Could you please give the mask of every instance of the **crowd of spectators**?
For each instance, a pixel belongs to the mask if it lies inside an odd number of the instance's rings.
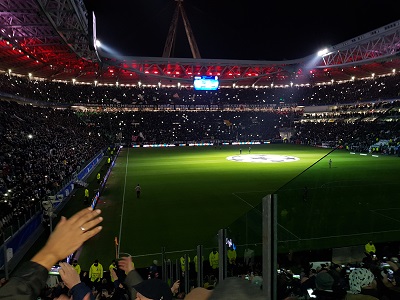
[[[331,83],[324,85],[294,86],[288,87],[243,87],[221,88],[215,91],[195,91],[190,87],[156,87],[140,85],[131,86],[87,84],[68,82],[55,82],[43,80],[38,80],[25,76],[17,76],[4,72],[0,77],[0,91],[6,93],[33,100],[51,103],[88,104],[104,104],[147,105],[174,105],[189,104],[206,105],[265,104],[278,106],[284,103],[288,105],[303,105],[307,106],[340,104],[397,98],[400,94],[399,73],[388,76],[368,78],[341,83]]]
[[[205,141],[252,141],[279,140],[283,138],[282,131],[289,131],[292,135],[288,138],[288,142],[310,145],[320,145],[327,140],[336,144],[348,145],[350,150],[366,151],[377,140],[392,140],[393,145],[397,145],[400,135],[400,129],[397,125],[400,117],[400,100],[364,104],[372,106],[361,111],[358,105],[352,107],[347,105],[336,106],[334,112],[325,111],[320,113],[306,114],[299,110],[237,111],[210,111],[206,112],[188,111],[124,111],[100,112],[96,113],[90,112],[81,113],[82,118],[89,124],[99,127],[105,126],[115,135],[120,133],[126,144],[137,142],[136,136],[140,143],[186,143],[190,141],[200,142]]]
[[[88,127],[70,110],[57,110],[50,108],[36,107],[29,105],[22,105],[15,102],[0,101],[0,230],[18,221],[22,224],[33,215],[32,208],[47,196],[56,194],[68,178],[69,180],[96,154],[107,146],[109,141],[102,135]]]
[[[348,300],[352,299],[389,300],[400,299],[400,277],[398,251],[394,257],[383,257],[382,254],[371,256],[366,255],[362,261],[355,263],[338,264],[331,262],[323,263],[317,266],[313,266],[313,264],[308,264],[303,267],[299,266],[287,269],[283,267],[278,276],[278,291],[279,295],[278,299],[285,299],[291,295],[295,295],[295,299],[309,299],[313,298],[325,300]]]
[[[39,299],[51,300],[55,299],[94,300],[112,299],[116,300],[139,299],[184,299],[188,300],[225,299],[266,299],[262,291],[265,287],[261,269],[262,258],[258,257],[246,263],[244,257],[234,257],[236,268],[228,273],[228,277],[221,281],[217,281],[218,276],[205,277],[203,286],[197,286],[196,281],[191,281],[188,292],[183,288],[184,277],[168,280],[161,277],[163,273],[159,265],[155,270],[150,267],[140,270],[136,269],[133,257],[123,257],[119,260],[114,260],[108,268],[101,269],[102,273],[93,280],[89,271],[80,268],[75,259],[72,264],[61,258],[89,238],[97,234],[101,229],[100,223],[103,219],[98,216],[102,211],[85,208],[69,219],[64,219],[60,222],[44,247],[29,262],[25,262],[9,280],[0,279],[0,298],[5,299]],[[396,244],[375,246],[371,240],[365,245],[364,258],[360,261],[339,264],[331,261],[311,262],[312,256],[298,254],[297,257],[281,255],[278,259],[277,282],[277,300],[297,300],[308,299],[331,300],[356,300],[360,299],[377,300],[396,300],[400,298],[400,269],[399,254],[400,246]],[[59,275],[47,275],[48,271],[52,269],[54,265],[60,266]],[[203,260],[203,265],[213,264],[208,260]],[[65,235],[76,238],[66,240]],[[232,261],[227,255],[228,265]],[[95,259],[94,264],[99,263]]]
[[[3,284],[0,289],[0,298],[5,300],[10,299],[28,300],[47,299],[101,300],[106,299],[125,300],[129,299],[172,300],[176,294],[180,299],[194,300],[209,299],[226,299],[227,295],[231,299],[249,299],[250,295],[257,296],[251,299],[262,299],[262,292],[260,286],[252,286],[240,278],[233,277],[234,281],[226,279],[221,282],[211,291],[203,287],[196,287],[186,294],[179,293],[180,279],[170,284],[158,278],[149,278],[144,280],[136,270],[131,256],[123,257],[109,268],[112,286],[102,282],[103,270],[94,279],[84,280],[74,266],[64,261],[69,254],[75,252],[86,241],[99,233],[102,229],[101,223],[104,219],[100,216],[101,210],[89,207],[79,211],[69,218],[62,217],[45,244],[29,261],[24,262],[8,281]],[[57,264],[62,283],[49,289],[48,283],[49,273]],[[95,261],[94,265],[98,268],[99,262]]]
[[[293,132],[287,142],[318,145],[326,141],[333,141],[335,146],[342,145],[350,150],[367,151],[368,147],[379,139],[386,139],[390,141],[389,147],[378,151],[387,151],[400,143],[399,115],[400,101],[393,99],[399,96],[399,75],[320,86],[277,88],[224,88],[214,92],[197,92],[184,88],[99,86],[34,80],[5,73],[0,75],[0,92],[50,104],[106,104],[115,103],[139,105],[145,104],[160,105],[191,104],[220,105],[221,109],[206,111],[164,110],[78,111],[68,108],[36,106],[4,100],[0,102],[0,229],[20,220],[21,216],[31,215],[33,206],[38,204],[45,197],[58,191],[67,180],[72,178],[95,155],[114,142],[121,142],[128,145],[132,143],[172,143],[194,141],[226,141],[281,140],[281,130],[289,130]],[[349,280],[353,270],[366,269],[372,273],[375,283],[370,282],[365,286],[370,286],[375,298],[385,300],[399,299],[397,284],[400,280],[398,259],[366,260],[361,265],[341,267],[335,264],[323,267],[319,270],[305,267],[301,270],[299,279],[293,277],[293,272],[283,272],[279,277],[282,282],[282,299],[292,293],[307,299],[307,288],[333,290],[338,281],[344,293],[338,298],[323,298],[324,294],[316,297],[320,299],[345,299],[357,280]],[[224,109],[225,104],[259,104],[274,105],[274,109],[264,110],[236,110]],[[296,107],[300,105],[322,105],[335,104],[334,107],[310,113],[295,109],[279,109],[283,103]],[[390,279],[381,264],[388,264],[394,275]]]
[[[352,104],[338,104],[320,111],[307,113],[295,108],[276,108],[264,110],[237,110],[225,109],[204,111],[182,110],[124,110],[100,111],[86,110],[78,112],[68,108],[42,107],[7,101],[0,101],[0,126],[1,136],[0,163],[2,167],[0,179],[0,229],[20,216],[29,214],[31,207],[41,199],[59,189],[65,179],[69,179],[91,158],[109,143],[118,142],[127,145],[134,143],[170,143],[281,140],[281,130],[292,131],[287,142],[315,145],[320,145],[325,141],[332,141],[334,146],[341,145],[352,151],[366,151],[376,140],[387,139],[391,143],[378,151],[395,154],[400,135],[400,129],[398,125],[400,101],[393,99],[384,101],[360,102]],[[305,102],[315,104],[375,98],[382,98],[399,95],[398,75],[325,86],[259,89],[223,89],[213,92],[203,92],[203,101],[198,100],[196,93],[187,89],[177,91],[172,88],[95,86],[33,80],[4,73],[0,75],[0,92],[52,103],[104,103],[111,99],[123,97],[131,93],[130,99],[137,98],[142,102],[148,99],[169,103],[166,99],[172,94],[171,99],[185,103],[185,97],[192,97],[195,103],[212,103],[214,98],[223,103],[274,103],[275,97],[293,104]],[[292,96],[271,95],[261,101],[266,93],[277,93],[293,93]],[[338,94],[346,97],[357,91],[358,99],[337,98]],[[374,86],[378,86],[380,94],[374,95]],[[294,95],[303,97],[294,100]],[[324,98],[337,100],[331,101]]]
[[[212,142],[216,140],[227,141],[269,140],[280,139],[279,128],[291,125],[290,114],[281,114],[274,112],[256,112],[246,111],[242,112],[222,111],[215,112],[177,111],[159,111],[155,112],[149,111],[129,111],[127,112],[85,113],[81,113],[81,117],[87,123],[97,127],[106,127],[115,136],[120,133],[124,143],[129,144],[133,142],[137,142],[136,138],[140,139],[140,143],[182,143],[207,141]]]
[[[292,140],[298,143],[316,145],[320,145],[325,141],[332,141],[336,145],[340,144],[344,146],[346,145],[350,151],[363,152],[370,152],[369,148],[377,141],[382,140],[388,140],[389,142],[378,149],[379,152],[387,154],[395,154],[396,148],[400,141],[400,129],[398,125],[400,117],[400,100],[393,100],[374,103],[366,103],[350,105],[342,105],[336,106],[330,111],[325,111],[309,113],[304,113],[300,120],[298,120],[294,126],[296,130]]]

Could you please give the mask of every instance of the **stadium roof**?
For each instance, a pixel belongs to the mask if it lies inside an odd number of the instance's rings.
[[[94,45],[95,34],[91,34],[93,26],[90,16],[82,0],[56,0],[52,1],[38,0],[13,0],[0,3],[0,70],[22,75],[57,80],[104,84],[108,84],[151,85],[191,85],[194,75],[216,75],[220,77],[221,86],[277,86],[311,84],[344,81],[375,76],[387,75],[400,70],[400,20],[348,40],[329,48],[322,57],[314,54],[294,60],[276,61],[205,59],[119,56],[110,54],[107,50]]]

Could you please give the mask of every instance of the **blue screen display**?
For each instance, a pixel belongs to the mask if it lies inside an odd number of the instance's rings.
[[[195,75],[193,84],[195,90],[217,90],[219,87],[219,80],[218,76],[196,76]]]

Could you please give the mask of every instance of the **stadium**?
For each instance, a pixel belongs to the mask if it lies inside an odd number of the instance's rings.
[[[322,52],[297,59],[281,61],[206,59],[201,57],[182,2],[177,1],[163,54],[159,57],[119,56],[97,43],[95,14],[80,0],[42,2],[30,0],[8,2],[2,5],[0,28],[0,117],[1,127],[0,226],[2,237],[0,252],[0,276],[8,282],[0,287],[0,293],[13,283],[13,278],[44,246],[64,216],[70,218],[88,206],[101,210],[101,232],[87,240],[64,259],[69,263],[77,259],[82,269],[81,280],[96,292],[107,289],[114,294],[109,266],[115,260],[131,255],[137,271],[145,280],[153,276],[149,269],[156,260],[158,276],[171,286],[174,281],[181,280],[178,296],[189,294],[193,287],[215,288],[229,277],[248,278],[267,299],[285,299],[293,294],[298,299],[309,299],[304,282],[322,270],[341,266],[342,290],[348,289],[350,271],[358,267],[368,268],[381,282],[381,263],[400,257],[398,187],[400,131],[400,20],[327,48]],[[193,58],[176,58],[171,55],[179,17],[184,20],[185,30]],[[105,282],[100,287],[84,277],[96,259],[103,265]],[[51,275],[37,297],[56,298],[57,284],[50,284],[61,275]],[[379,292],[391,299],[400,299],[389,284]],[[211,264],[213,248],[218,250],[217,266]],[[377,250],[371,253],[364,247],[371,240]],[[262,277],[262,289],[253,279]],[[194,257],[205,258],[195,263]],[[80,225],[77,230],[88,231]]]

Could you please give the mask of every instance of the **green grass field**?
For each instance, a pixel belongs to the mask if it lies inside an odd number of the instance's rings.
[[[347,151],[326,149],[295,145],[268,144],[264,145],[252,145],[251,154],[262,154],[292,156],[300,159],[292,162],[258,163],[229,161],[226,157],[239,155],[240,146],[206,147],[142,148],[122,149],[97,207],[102,210],[104,228],[100,234],[87,242],[79,253],[79,260],[83,268],[88,267],[96,257],[106,266],[115,257],[116,249],[113,238],[119,237],[119,251],[136,256],[135,264],[139,267],[147,266],[155,258],[160,259],[161,248],[165,247],[168,259],[180,258],[182,251],[194,253],[196,246],[200,244],[207,249],[217,246],[217,231],[222,228],[229,228],[229,234],[240,248],[250,243],[256,247],[261,244],[261,216],[259,207],[263,197],[269,194],[276,194],[278,199],[278,251],[283,252],[293,250],[318,249],[363,244],[370,239],[376,242],[400,240],[400,204],[398,200],[398,182],[400,166],[400,158],[392,156],[374,157],[370,155],[351,154]],[[81,199],[76,195],[62,213],[67,216],[82,208]],[[136,199],[135,187],[138,182],[142,188],[141,199]],[[307,199],[303,201],[303,191],[305,186],[309,187]],[[242,158],[248,156],[247,147],[243,146]],[[330,169],[328,162],[331,157],[333,163]],[[203,252],[208,256],[209,250]]]

